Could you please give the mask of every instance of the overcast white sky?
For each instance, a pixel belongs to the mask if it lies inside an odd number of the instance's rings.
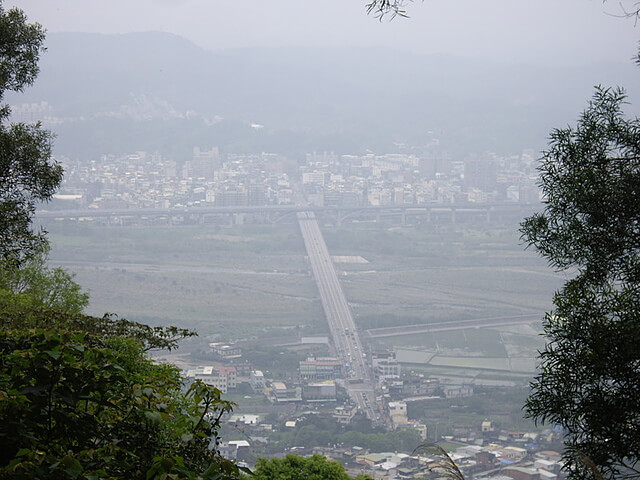
[[[51,32],[86,32],[119,33],[156,30],[178,34],[207,49],[262,46],[386,46],[424,53],[449,53],[471,57],[552,64],[570,63],[579,64],[602,60],[627,61],[637,52],[640,29],[632,20],[616,18],[612,15],[620,13],[619,0],[511,0],[426,0],[407,5],[411,18],[380,22],[364,13],[367,0],[5,0],[4,7],[18,6],[26,12],[30,20],[40,22]],[[635,0],[624,0],[631,7]]]

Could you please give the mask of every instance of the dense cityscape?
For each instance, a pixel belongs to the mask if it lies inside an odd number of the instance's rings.
[[[74,199],[79,207],[102,209],[152,208],[172,208],[202,206],[292,205],[296,202],[301,191],[308,206],[342,207],[503,202],[535,202],[539,200],[533,151],[526,150],[521,154],[505,157],[489,153],[475,155],[463,160],[452,159],[447,154],[387,154],[347,155],[309,153],[301,164],[276,153],[256,155],[221,154],[216,147],[205,151],[195,146],[192,158],[181,162],[165,158],[159,153],[136,152],[125,156],[105,155],[95,160],[72,161],[65,158],[59,159],[65,170],[65,182],[57,198]]]

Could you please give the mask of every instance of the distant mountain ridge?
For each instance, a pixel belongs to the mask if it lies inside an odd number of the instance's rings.
[[[550,129],[573,121],[586,105],[595,84],[618,85],[638,88],[640,71],[632,62],[579,68],[551,68],[496,64],[445,56],[424,56],[388,49],[364,48],[261,48],[207,51],[176,35],[156,32],[114,35],[71,33],[49,34],[46,41],[47,51],[42,57],[40,75],[35,85],[23,94],[6,98],[11,103],[49,101],[57,116],[65,118],[87,118],[131,112],[135,101],[156,102],[175,112],[175,117],[194,115],[209,121],[215,118],[245,126],[252,122],[265,125],[267,131],[301,133],[308,137],[310,147],[325,147],[311,138],[340,135],[345,138],[376,138],[388,142],[425,142],[433,131],[452,144],[468,144],[470,149],[500,150],[542,146]],[[631,92],[636,105],[640,105],[639,92]]]

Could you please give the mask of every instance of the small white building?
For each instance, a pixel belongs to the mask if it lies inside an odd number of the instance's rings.
[[[229,389],[234,389],[237,385],[237,376],[235,367],[198,366],[198,367],[187,369],[184,375],[188,378],[191,378],[199,380],[218,389],[223,393],[227,393]]]
[[[264,389],[265,385],[263,372],[260,370],[255,370],[250,372],[250,385],[252,389],[256,393],[264,393]]]
[[[400,401],[396,402],[388,402],[389,415],[394,425],[403,424],[408,423],[407,408],[407,403]]]

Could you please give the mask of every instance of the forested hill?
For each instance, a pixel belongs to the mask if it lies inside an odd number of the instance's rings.
[[[519,151],[523,147],[541,148],[545,143],[550,127],[570,124],[591,96],[594,84],[637,86],[637,68],[632,64],[593,65],[589,67],[549,67],[526,65],[507,65],[447,56],[424,56],[383,48],[262,48],[208,51],[172,34],[152,32],[120,35],[70,33],[48,34],[38,82],[20,97],[8,97],[10,103],[49,101],[56,116],[68,119],[55,129],[58,133],[57,148],[65,153],[89,154],[91,149],[145,148],[166,137],[169,130],[175,137],[172,145],[184,143],[185,148],[208,138],[225,148],[252,149],[347,150],[389,148],[395,142],[426,144],[434,135],[451,148],[467,150]],[[260,139],[248,125],[252,123],[265,125]],[[631,90],[631,100],[640,105],[640,95]],[[132,128],[128,122],[146,121],[145,126]],[[96,138],[95,129],[99,126],[102,134]]]

